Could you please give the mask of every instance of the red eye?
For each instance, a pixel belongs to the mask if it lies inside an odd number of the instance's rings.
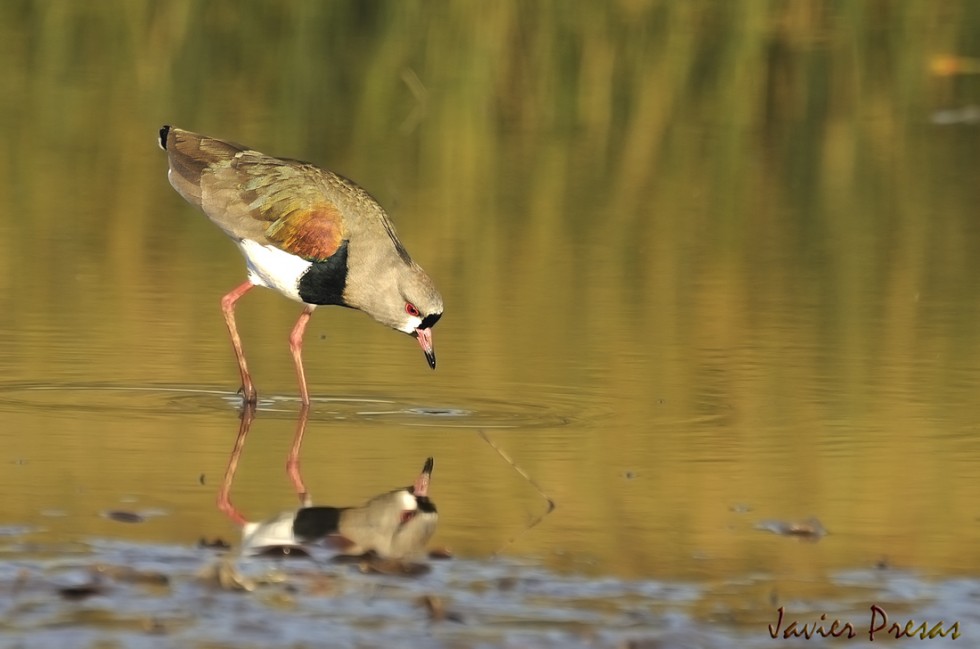
[[[406,313],[414,317],[419,317],[420,313],[416,306],[409,302],[405,306]]]

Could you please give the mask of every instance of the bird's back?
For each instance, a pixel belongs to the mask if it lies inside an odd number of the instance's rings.
[[[217,139],[169,126],[164,126],[160,132],[160,144],[167,152],[170,165],[169,179],[173,187],[187,200],[198,207],[203,209],[201,191],[201,179],[211,168],[227,164],[239,153],[248,149],[242,145]]]
[[[266,155],[245,146],[165,125],[161,131],[161,144],[168,153],[170,165],[169,180],[181,196],[199,208],[232,238],[253,240],[263,245],[272,245],[312,261],[324,260],[337,251],[343,238],[376,241],[384,247],[393,247],[400,257],[409,260],[384,210],[363,188],[342,176],[308,163]]]

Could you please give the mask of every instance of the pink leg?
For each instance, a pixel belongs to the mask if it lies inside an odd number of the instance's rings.
[[[311,306],[306,306],[304,310],[300,315],[290,335],[289,340],[290,348],[295,365],[302,403],[305,407],[309,405],[310,401],[302,359],[303,336],[308,322],[315,307]]]
[[[309,416],[309,407],[306,405],[302,405],[300,411],[296,431],[293,442],[287,461],[286,468],[299,499],[302,507],[307,507],[311,505],[311,498],[307,490],[300,471],[300,466],[299,455]]]
[[[234,448],[229,460],[217,501],[218,509],[226,515],[234,522],[240,526],[247,522],[245,518],[230,501],[230,491],[239,460],[250,428],[255,416],[255,406],[246,402],[242,415],[238,434]]]
[[[225,321],[230,334],[235,353],[239,366],[242,384],[241,391],[246,403],[255,404],[257,400],[257,393],[248,370],[236,324],[234,314],[236,302],[255,286],[251,282],[246,281],[222,297],[221,305]]]

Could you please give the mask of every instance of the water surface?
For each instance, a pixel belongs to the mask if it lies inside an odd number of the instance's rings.
[[[694,638],[704,646],[769,646],[767,626],[784,603],[803,618],[865,618],[872,603],[916,619],[959,619],[974,637],[980,628],[964,606],[980,593],[978,432],[980,228],[976,218],[976,123],[968,118],[980,95],[970,38],[980,26],[974,3],[845,5],[624,2],[575,8],[505,2],[482,6],[381,3],[205,4],[5,3],[3,16],[0,198],[0,552],[5,590],[24,584],[2,615],[11,644],[38,633],[32,646],[65,646],[64,627],[83,648],[113,637],[165,644],[207,627],[214,646],[241,645],[246,608],[270,629],[256,647],[310,642],[326,613],[346,623],[348,646],[380,645],[413,628],[415,643],[616,646],[636,638]],[[301,452],[303,478],[316,502],[346,505],[409,482],[425,456],[437,458],[432,491],[441,516],[435,543],[456,553],[421,580],[394,580],[327,565],[291,567],[291,604],[274,585],[244,596],[210,591],[194,575],[218,559],[198,539],[237,540],[237,530],[214,503],[238,427],[237,373],[217,301],[245,276],[236,247],[170,188],[154,137],[163,122],[239,141],[273,154],[310,160],[358,180],[390,211],[406,247],[437,283],[448,306],[434,334],[440,369],[430,373],[415,343],[347,309],[318,309],[307,332],[306,369],[315,403]],[[300,408],[286,340],[299,306],[264,290],[240,302],[238,324],[262,401],[235,479],[235,503],[251,516],[264,517],[296,502],[285,466]],[[72,604],[58,597],[60,582],[97,564],[128,565],[169,575],[163,592],[125,583]],[[497,631],[483,638],[480,624],[430,623],[415,598],[429,593]],[[134,602],[130,623],[93,613],[100,597]],[[818,539],[771,533],[814,517],[827,533]],[[175,604],[235,596],[200,618]],[[485,602],[475,595],[529,579],[536,585]],[[547,500],[493,448],[511,458],[558,506],[546,517]],[[342,597],[324,596],[315,576],[343,581]],[[136,512],[144,521],[126,525],[105,513]],[[262,574],[270,564],[248,559],[244,568]],[[365,601],[382,608],[362,618]]]

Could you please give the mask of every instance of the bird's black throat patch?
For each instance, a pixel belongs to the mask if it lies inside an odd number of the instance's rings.
[[[322,538],[330,534],[337,533],[342,508],[319,506],[301,508],[294,519],[293,526],[293,534],[302,542],[311,542]]]
[[[306,304],[323,305],[345,305],[343,295],[346,285],[348,270],[348,247],[349,241],[345,239],[335,253],[325,260],[313,262],[311,266],[300,279],[298,287],[300,297]]]

